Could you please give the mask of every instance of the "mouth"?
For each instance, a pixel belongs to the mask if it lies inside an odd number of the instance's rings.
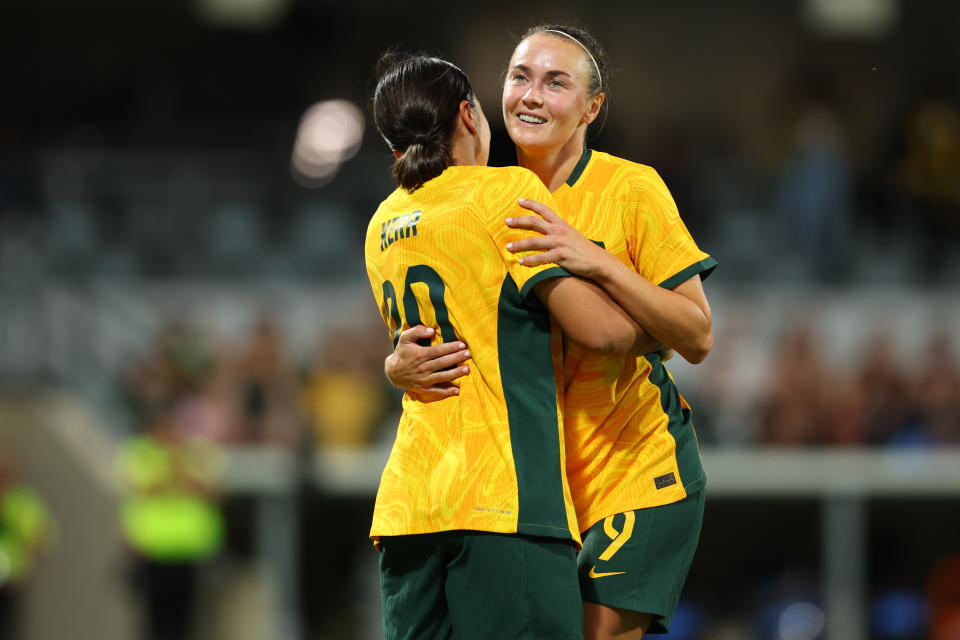
[[[528,124],[537,125],[541,125],[546,123],[546,119],[535,116],[530,114],[522,113],[517,115],[517,117],[520,121]]]

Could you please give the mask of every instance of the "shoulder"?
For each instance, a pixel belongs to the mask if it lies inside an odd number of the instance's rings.
[[[623,158],[600,152],[595,152],[597,167],[602,173],[606,174],[611,182],[629,186],[663,182],[656,170],[651,166],[639,163]]]
[[[550,193],[535,174],[527,169],[516,167],[477,167],[485,171],[478,171],[473,182],[476,196],[474,212],[483,220],[497,218],[497,225],[502,224],[500,217],[516,211],[518,198],[526,198],[548,203],[552,202]]]
[[[588,190],[600,193],[605,197],[621,201],[635,201],[642,198],[645,191],[666,189],[662,179],[653,167],[602,152],[593,151],[588,169],[583,177],[583,187]]]
[[[513,166],[505,167],[487,167],[473,167],[476,171],[476,179],[486,184],[496,184],[505,189],[510,188],[520,191],[527,189],[546,189],[535,174],[531,171],[525,168]]]
[[[392,201],[398,193],[394,192],[393,194],[379,204],[368,224],[367,234],[380,233],[380,227],[383,223],[391,218],[393,213],[396,209]]]

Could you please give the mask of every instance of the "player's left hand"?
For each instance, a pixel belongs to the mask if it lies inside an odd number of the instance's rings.
[[[507,243],[506,248],[513,253],[536,251],[541,252],[519,258],[519,262],[526,266],[535,266],[548,263],[554,263],[579,276],[590,278],[595,277],[602,263],[610,254],[600,247],[586,238],[547,206],[534,200],[520,199],[518,205],[539,215],[507,218],[505,223],[511,228],[535,231],[543,235]]]

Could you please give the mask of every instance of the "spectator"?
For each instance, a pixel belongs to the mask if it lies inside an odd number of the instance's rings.
[[[935,100],[923,103],[912,112],[905,125],[906,150],[898,169],[899,182],[913,201],[920,216],[918,221],[922,224],[926,245],[922,253],[928,277],[938,275],[960,232],[960,115],[954,105],[948,102]]]
[[[930,337],[924,362],[925,366],[917,380],[917,412],[925,430],[936,443],[956,445],[960,443],[960,372],[949,336],[944,332],[937,332]]]
[[[137,575],[146,605],[148,636],[151,640],[184,640],[191,637],[197,572],[202,563],[216,555],[223,543],[224,533],[223,519],[216,501],[217,483],[222,465],[219,452],[210,441],[187,436],[177,429],[170,413],[162,412],[157,414],[146,432],[127,441],[123,446],[116,465],[122,488],[126,494],[121,507],[121,527],[128,544],[136,555]]]
[[[865,342],[864,355],[859,374],[859,383],[864,404],[864,418],[865,426],[864,441],[868,444],[883,444],[889,442],[896,432],[909,421],[914,403],[913,392],[902,372],[902,366],[895,357],[893,352],[894,336],[884,331],[874,331]]]
[[[0,638],[18,638],[20,592],[32,573],[39,558],[50,550],[55,540],[55,523],[45,503],[37,491],[17,478],[16,467],[8,450],[3,452],[6,457],[0,460]]]
[[[302,403],[315,441],[318,445],[334,447],[356,447],[368,444],[376,438],[376,430],[390,409],[388,393],[391,389],[383,373],[383,358],[388,346],[382,343],[381,331],[363,327],[351,330],[343,329],[329,333],[320,349],[320,355],[307,380],[302,396]]]
[[[781,233],[794,250],[798,251],[822,281],[833,281],[843,275],[847,267],[853,211],[851,179],[843,130],[839,119],[835,112],[824,103],[812,100],[800,114],[794,125],[794,150],[781,175],[776,206]]]
[[[762,440],[764,444],[781,445],[803,445],[814,444],[820,435],[817,431],[823,402],[822,393],[822,382],[827,372],[822,365],[809,327],[803,326],[784,334],[774,368],[771,374],[771,382],[761,412]]]
[[[302,434],[302,420],[297,407],[298,382],[296,372],[285,353],[283,336],[276,324],[265,316],[260,320],[239,356],[228,368],[232,371],[226,372],[229,403],[235,422],[233,436],[236,441],[251,444],[272,444],[293,448],[300,442]]]

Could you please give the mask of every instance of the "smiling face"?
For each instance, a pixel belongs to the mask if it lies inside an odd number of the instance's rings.
[[[549,152],[571,145],[578,150],[582,147],[587,125],[595,119],[603,100],[603,93],[591,96],[589,92],[593,74],[592,63],[586,51],[576,42],[563,36],[544,33],[537,33],[523,40],[517,47],[510,62],[503,90],[503,104],[504,120],[510,137],[518,147],[529,152]]]

